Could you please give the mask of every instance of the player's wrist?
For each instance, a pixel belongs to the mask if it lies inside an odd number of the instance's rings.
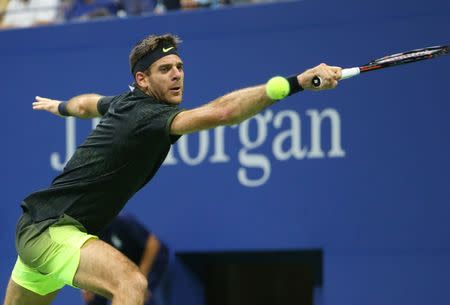
[[[289,83],[290,89],[289,96],[302,91],[304,90],[303,86],[300,83],[299,79],[297,75],[295,75],[287,77],[287,79]]]
[[[277,101],[294,94],[304,90],[300,84],[297,76],[291,76],[287,78],[279,76],[272,77],[267,83],[265,87],[267,96],[272,100]]]
[[[70,112],[69,114],[67,107],[67,102],[60,102],[58,105],[58,113],[63,116],[70,116]]]

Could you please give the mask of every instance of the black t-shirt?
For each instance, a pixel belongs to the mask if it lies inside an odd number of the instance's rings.
[[[158,101],[135,88],[135,90],[118,96],[102,98],[98,104],[98,110],[103,116],[100,122],[85,141],[79,146],[61,174],[54,179],[50,187],[32,194],[25,198],[23,204],[35,222],[47,219],[57,218],[64,214],[71,216],[80,222],[91,233],[97,233],[109,223],[119,212],[128,200],[153,177],[163,162],[172,144],[180,137],[170,135],[170,126],[173,119],[181,110],[177,106]]]

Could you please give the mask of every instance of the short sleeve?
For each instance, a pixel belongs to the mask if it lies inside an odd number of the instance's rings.
[[[182,136],[180,135],[176,135],[170,134],[171,126],[172,122],[176,115],[185,110],[182,110],[178,109],[178,111],[172,113],[169,117],[166,123],[166,133],[169,136],[171,144],[173,144],[177,142],[177,140]]]
[[[141,112],[140,113],[137,120],[137,124],[136,133],[141,136],[152,137],[154,136],[159,137],[163,137],[169,140],[171,144],[175,143],[179,136],[174,136],[170,135],[170,130],[172,122],[176,115],[184,110],[172,105],[149,105],[146,109]]]
[[[114,98],[114,96],[104,96],[100,98],[97,104],[97,109],[99,113],[103,116],[108,110]]]

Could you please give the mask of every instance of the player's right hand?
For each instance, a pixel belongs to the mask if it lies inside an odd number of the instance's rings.
[[[330,66],[323,63],[313,68],[308,70],[307,70],[298,76],[299,81],[301,85],[304,89],[313,90],[320,90],[331,89],[335,88],[338,84],[338,80],[340,80],[341,76],[341,72],[342,68],[335,66]],[[316,87],[313,84],[313,78],[318,77],[322,80],[320,86]]]
[[[62,117],[58,110],[58,106],[62,101],[45,98],[37,96],[36,97],[36,101],[32,103],[33,110],[43,110]]]

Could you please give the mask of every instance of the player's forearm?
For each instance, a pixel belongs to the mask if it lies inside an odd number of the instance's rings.
[[[151,235],[147,240],[143,254],[141,260],[139,264],[139,268],[142,273],[147,276],[150,272],[155,260],[159,250],[161,246],[160,241],[153,235]]]
[[[81,94],[83,95],[76,96],[70,99],[66,104],[66,108],[69,115],[80,118],[91,118],[100,116],[100,115],[97,109],[97,104],[101,96],[97,94]]]
[[[251,87],[235,91],[225,95],[217,99],[210,103],[210,106],[223,113],[223,118],[222,125],[232,125],[237,124],[253,116],[274,103],[276,102],[270,99],[266,94],[265,85],[259,85],[261,86]]]

